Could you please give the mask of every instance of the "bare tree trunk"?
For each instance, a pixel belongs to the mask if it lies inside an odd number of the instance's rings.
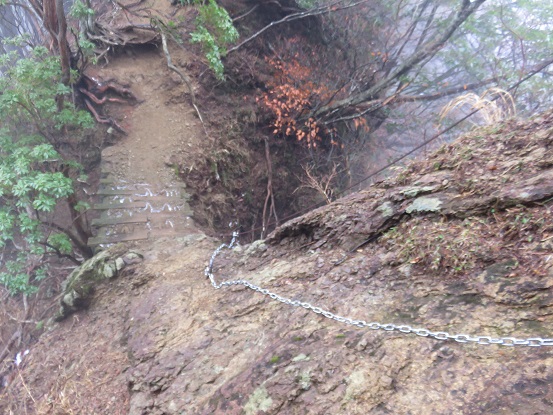
[[[62,83],[65,85],[69,85],[70,81],[70,51],[67,39],[67,24],[65,14],[63,7],[63,0],[42,0],[43,16],[43,22],[45,27],[51,35],[54,48],[57,50],[60,56],[60,60],[62,72]],[[56,98],[59,111],[63,108],[64,97],[60,95]]]
[[[88,239],[91,235],[85,214],[76,210],[75,207],[79,201],[75,192],[67,197],[67,204],[71,217],[71,232],[65,229],[62,231],[67,234],[85,258],[90,258],[93,254],[92,249],[87,245]],[[63,173],[66,177],[71,178],[69,169],[64,169]]]
[[[42,225],[61,232],[67,235],[79,252],[87,259],[93,256],[93,250],[88,246],[86,242],[80,239],[80,237],[70,230],[66,228],[55,223],[47,222],[42,222]]]
[[[61,61],[62,75],[62,83],[65,85],[69,85],[70,81],[70,51],[69,46],[67,40],[67,24],[65,14],[63,7],[63,0],[56,0],[55,6],[58,26],[57,29],[57,40],[59,48],[60,57]]]
[[[59,49],[58,42],[57,34],[58,30],[58,26],[56,6],[55,0],[42,0],[42,12],[43,22],[45,27],[51,36],[54,48],[57,50]]]

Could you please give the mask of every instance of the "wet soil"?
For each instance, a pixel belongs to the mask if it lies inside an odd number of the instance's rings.
[[[106,171],[110,171],[117,179],[135,183],[139,182],[172,184],[178,180],[174,169],[170,165],[171,156],[193,159],[205,136],[203,129],[194,109],[190,104],[186,86],[168,69],[163,53],[155,47],[143,47],[123,54],[100,72],[104,78],[114,78],[122,83],[131,85],[132,90],[142,102],[134,108],[111,107],[111,112],[117,117],[122,118],[129,131],[128,136],[118,137],[114,145],[103,150],[102,158]],[[173,52],[174,59],[185,63],[188,58],[180,48],[175,48]]]

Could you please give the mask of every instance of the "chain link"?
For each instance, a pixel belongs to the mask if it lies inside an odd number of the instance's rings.
[[[496,338],[488,336],[473,336],[465,334],[450,334],[446,332],[434,332],[424,328],[414,328],[408,325],[383,324],[376,322],[367,322],[363,320],[356,320],[338,315],[308,303],[283,297],[266,289],[260,287],[245,280],[239,280],[225,281],[218,284],[213,273],[214,262],[218,254],[225,248],[232,249],[237,240],[238,233],[234,232],[230,243],[221,245],[214,251],[204,272],[205,276],[210,280],[212,286],[216,289],[229,286],[241,285],[268,297],[272,299],[294,307],[301,307],[310,311],[341,323],[361,328],[368,328],[373,330],[396,331],[405,334],[414,334],[423,337],[429,337],[442,341],[451,340],[461,343],[472,343],[483,345],[520,346],[538,347],[543,346],[553,346],[553,338],[535,338],[519,339],[512,337],[506,337]]]

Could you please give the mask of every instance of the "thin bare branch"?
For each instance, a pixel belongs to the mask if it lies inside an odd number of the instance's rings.
[[[327,13],[349,9],[370,1],[368,0],[361,0],[347,5],[339,6],[345,0],[339,0],[327,5],[296,13],[290,14],[279,20],[272,22],[237,45],[227,50],[227,55],[237,50],[241,47],[250,42],[272,27],[281,24],[309,17],[316,16]]]
[[[247,16],[257,9],[259,6],[259,4],[257,4],[248,11],[236,17],[232,18],[233,23],[234,22],[246,17]]]
[[[451,20],[449,24],[437,38],[428,42],[424,47],[422,47],[389,75],[371,87],[359,93],[316,110],[312,115],[318,117],[331,115],[342,110],[347,107],[355,106],[366,101],[372,101],[399,79],[408,73],[420,63],[434,56],[453,34],[478,7],[487,0],[476,0],[472,2],[468,1],[463,1],[463,5],[457,13]]]
[[[205,134],[209,137],[206,127],[200,112],[196,104],[195,96],[190,79],[184,74],[172,63],[172,59],[168,49],[166,36],[164,32],[160,28],[160,32],[162,40],[162,46],[167,62],[168,68],[178,74],[183,81],[187,86],[189,90],[191,96],[192,104],[202,124]]]

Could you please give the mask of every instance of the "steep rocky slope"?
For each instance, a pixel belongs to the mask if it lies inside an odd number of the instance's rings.
[[[553,348],[465,343],[347,325],[301,307],[280,303],[240,285],[214,290],[202,272],[219,243],[198,231],[185,237],[131,244],[126,248],[142,252],[145,261],[125,267],[120,276],[99,284],[89,307],[52,326],[32,349],[2,396],[0,407],[2,413],[105,414],[546,414],[553,404]],[[290,299],[308,302],[340,316],[470,336],[553,338],[553,111],[527,121],[510,121],[504,125],[477,130],[444,147],[425,160],[411,165],[396,178],[380,183],[285,224],[264,241],[224,251],[215,258],[213,271],[217,281],[244,279]]]

